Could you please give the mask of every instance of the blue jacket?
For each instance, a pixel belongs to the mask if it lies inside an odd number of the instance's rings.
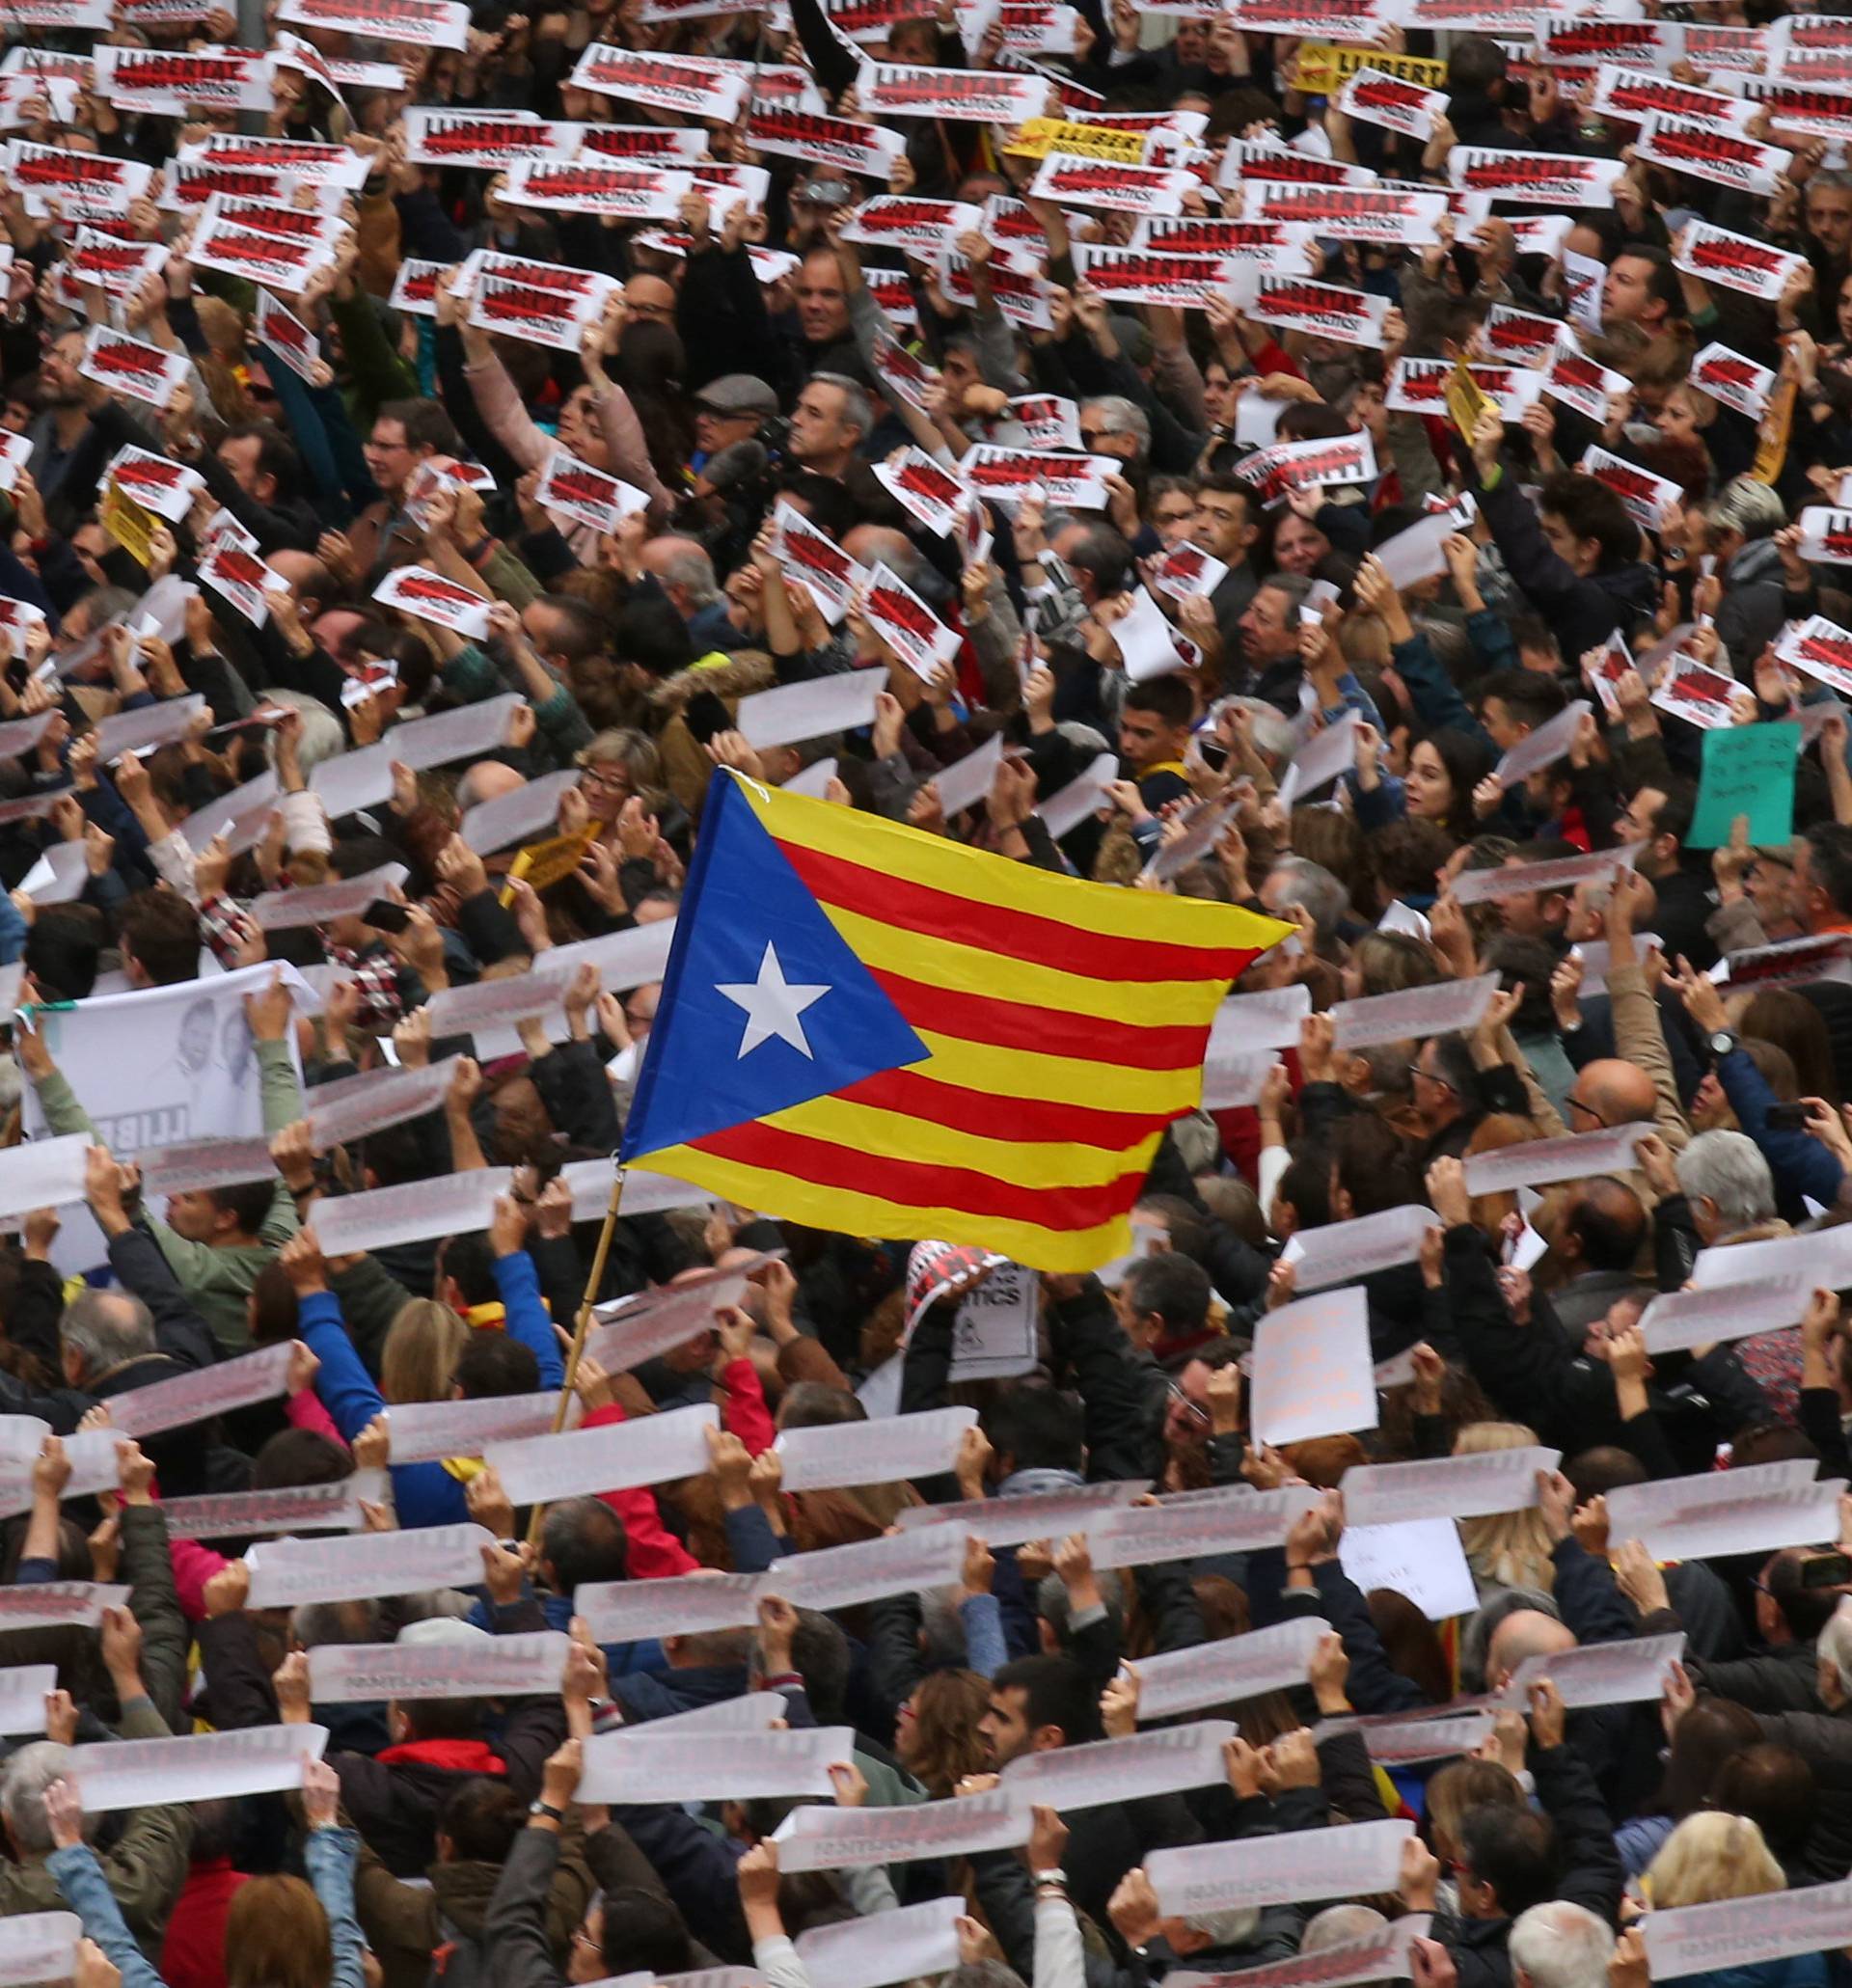
[[[339,1301],[330,1292],[305,1296],[299,1307],[299,1335],[321,1361],[315,1389],[344,1440],[351,1442],[387,1404],[348,1335]],[[561,1358],[541,1299],[535,1268],[525,1251],[495,1259],[495,1274],[505,1311],[505,1330],[535,1352],[541,1388],[558,1388],[564,1381]],[[468,1520],[464,1484],[441,1460],[391,1466],[394,1499],[400,1525],[408,1530]]]

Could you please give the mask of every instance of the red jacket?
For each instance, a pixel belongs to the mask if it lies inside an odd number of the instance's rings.
[[[228,1917],[232,1898],[250,1875],[234,1869],[228,1856],[193,1865],[169,1920],[160,1961],[160,1974],[169,1988],[226,1988],[225,1944]]]

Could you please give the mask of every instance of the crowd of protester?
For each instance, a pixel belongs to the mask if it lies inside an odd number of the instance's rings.
[[[69,1912],[78,1988],[643,1985],[712,1968],[781,1988],[896,1978],[860,1947],[852,1968],[808,1938],[850,1921],[956,1898],[958,1988],[1128,1988],[1303,1963],[1281,1982],[1412,1975],[1422,1988],[1645,1988],[1643,1925],[1685,1908],[1843,1881],[1852,1865],[1852,1504],[1837,1529],[1665,1565],[1609,1523],[1623,1489],[1798,1461],[1852,1480],[1852,1339],[1823,1271],[1798,1324],[1649,1354],[1642,1315],[1708,1260],[1852,1216],[1852,587],[1832,552],[1833,510],[1852,469],[1852,95],[1764,102],[1729,128],[1782,160],[1770,192],[1644,157],[1601,69],[1378,7],[1378,48],[1437,91],[1427,138],[1346,115],[1298,35],[1215,15],[897,6],[860,53],[921,68],[1005,69],[1050,85],[1049,114],[1159,139],[1184,216],[1249,216],[1255,184],[1389,185],[1449,194],[1430,239],[1302,233],[1310,279],[1378,305],[1378,343],[1270,323],[1230,281],[1186,306],[1114,303],[1086,279],[1088,248],[1138,245],[1135,197],[1087,211],[1028,190],[1047,150],[999,125],[868,112],[857,47],[806,0],[780,11],[475,6],[463,47],[334,31],[287,9],[269,34],[268,111],[133,108],[86,65],[100,49],[237,45],[222,9],[127,5],[107,32],[7,23],[0,316],[11,519],[0,549],[0,959],[20,972],[5,1101],[20,1127],[91,1145],[82,1204],[32,1211],[0,1247],[0,1675],[56,1665],[41,1721],[0,1757],[0,1973],[10,1920]],[[997,1266],[977,1249],[827,1233],[692,1192],[619,1217],[592,1296],[608,1300],[750,1264],[738,1302],[663,1355],[615,1373],[567,1348],[600,1236],[560,1169],[617,1149],[654,1017],[638,936],[674,918],[717,767],[1054,871],[1265,910],[1295,932],[1233,989],[1231,1017],[1294,1014],[1279,1052],[1218,1034],[1208,1103],[1165,1132],[1133,1222],[1141,1246],[1103,1275],[1043,1275],[1032,1370],[955,1378],[960,1309]],[[869,1810],[946,1803],[1009,1785],[1015,1764],[1139,1730],[1141,1664],[1311,1618],[1302,1675],[1192,1717],[1227,1717],[1214,1781],[1035,1809],[1014,1847],[780,1871],[791,1796],[595,1802],[579,1792],[611,1733],[776,1693],[790,1729],[852,1729],[834,1800]],[[766,1573],[775,1562],[879,1539],[918,1508],[1135,1485],[1146,1504],[1311,1486],[1277,1543],[1097,1567],[1094,1521],[990,1547],[976,1532],[959,1584],[822,1613],[761,1589],[749,1624],[606,1642],[580,1589]],[[46,1023],[93,1001],[264,968],[242,1004],[274,1176],[143,1192],[140,1099],[96,1100]],[[370,1533],[476,1523],[480,1585],[293,1608],[252,1605],[251,1538],[174,1536],[174,1497],[335,1485],[360,1473]],[[1431,1213],[1423,1241],[1359,1279],[1380,1365],[1377,1425],[1274,1447],[1253,1433],[1244,1375],[1257,1329],[1294,1298],[1300,1238],[1401,1210]],[[554,1502],[531,1515],[477,1456],[395,1461],[393,1409],[569,1390],[586,1427],[718,1407],[707,1474]],[[341,147],[363,164],[321,208],[331,255],[282,298],[310,340],[295,363],[259,335],[253,286],[195,260],[178,162],[260,124],[267,137]],[[1346,1473],[1539,1445],[1560,1455],[1512,1510],[1457,1519],[1473,1605],[1437,1611],[1344,1565]],[[637,132],[694,126],[672,222],[618,222],[513,202],[493,165],[424,162],[419,111]],[[894,135],[885,177],[580,78],[588,47],[805,72],[797,101],[865,134]],[[1411,1819],[1397,1884],[1335,1898],[1303,1844],[1303,1899],[1180,1915],[1146,1867],[1154,1855]],[[89,1762],[115,1744],[311,1724],[328,1729],[300,1788],[85,1812]],[[313,1652],[392,1643],[478,1652],[489,1638],[566,1631],[558,1687],[536,1696],[317,1702]],[[918,1481],[786,1490],[778,1437],[959,1405],[977,1409],[953,1467]],[[1074,510],[1040,484],[967,497],[976,537],[931,529],[897,465],[1047,448],[1027,396],[1053,396],[1104,505]],[[154,1383],[296,1348],[276,1399],[116,1444],[116,1489],[79,1492],[68,1442]],[[1661,80],[1739,101],[1795,21],[1760,6],[1657,7]],[[324,1254],[316,1230],[346,1196],[512,1169],[483,1230]],[[1398,405],[1415,362],[1503,361],[1495,333],[1541,318],[1593,368],[1592,405],[1515,390]],[[570,347],[493,334],[478,252],[622,280]],[[1609,204],[1537,207],[1460,198],[1457,149],[1623,163]],[[313,1119],[322,1086],[455,1058],[441,1105],[342,1143]],[[1540,1196],[1469,1187],[1475,1158],[1567,1134],[1643,1129],[1625,1171],[1545,1176]],[[871,722],[755,747],[742,700],[855,672],[878,678]],[[1658,1698],[1567,1705],[1549,1674],[1571,1650],[1682,1634]],[[1791,816],[1729,809],[1716,827],[1717,731],[1777,726],[1794,747]],[[1348,1046],[1331,1010],[1497,977],[1466,1027]],[[451,991],[553,973],[515,1052],[432,1024]],[[959,204],[937,257],[870,247],[848,224],[884,195]],[[1368,475],[1279,493],[1249,459],[1277,444],[1366,440]],[[1724,229],[1792,257],[1777,291],[1697,272],[1693,230]],[[419,764],[394,753],[404,729],[501,698],[500,742]],[[43,150],[154,170],[113,210],[46,192]],[[899,580],[938,623],[948,661],[917,667],[872,608],[871,575]],[[13,1591],[119,1581],[94,1625],[16,1626]],[[1717,1968],[1705,1988],[1825,1988],[1838,1947]],[[159,406],[95,360],[97,333],[124,334],[181,362]],[[561,453],[625,487],[603,526],[541,501]],[[372,902],[316,924],[265,908],[291,893],[400,868]],[[486,634],[394,606],[390,575],[411,568],[460,589]],[[346,756],[383,747],[390,798],[331,814]],[[141,509],[124,449],[187,472],[175,513]],[[1320,1958],[1424,1915],[1420,1933],[1372,1973]],[[803,525],[856,562],[841,599],[812,589]],[[76,259],[108,243],[159,251],[125,279],[74,280]],[[1718,344],[1762,384],[1719,398],[1694,368]],[[1393,1744],[1422,1715],[1473,1722],[1465,1748]],[[1724,679],[1723,724],[1700,724],[1671,685]],[[940,785],[1003,745],[976,798],[947,808]],[[1735,58],[1680,41],[1690,16],[1744,38]],[[1221,569],[1209,590],[1162,584],[1179,551]],[[1409,532],[1433,536],[1425,576],[1398,585]],[[269,195],[286,240],[312,184]]]

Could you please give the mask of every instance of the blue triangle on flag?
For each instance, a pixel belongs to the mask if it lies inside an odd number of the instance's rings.
[[[659,1001],[624,1131],[621,1157],[656,1152],[829,1095],[880,1072],[923,1061],[931,1053],[830,919],[757,817],[732,776],[717,772],[710,787]]]

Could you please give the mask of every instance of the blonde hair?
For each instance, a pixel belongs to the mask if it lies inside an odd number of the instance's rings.
[[[1785,1875],[1768,1848],[1759,1826],[1751,1819],[1716,1811],[1699,1811],[1680,1822],[1657,1853],[1647,1873],[1647,1886],[1653,1909],[1668,1909],[1775,1893],[1786,1890]]]
[[[1462,1545],[1476,1578],[1510,1588],[1524,1588],[1546,1593],[1553,1592],[1554,1566],[1552,1543],[1538,1508],[1457,1521]],[[1535,1446],[1539,1438],[1529,1427],[1513,1423],[1484,1421],[1462,1425],[1455,1440],[1454,1455],[1472,1455]]]
[[[406,1403],[449,1399],[460,1354],[468,1343],[470,1328],[450,1307],[432,1299],[413,1298],[399,1308],[385,1338],[380,1360],[381,1394],[387,1402]]]

